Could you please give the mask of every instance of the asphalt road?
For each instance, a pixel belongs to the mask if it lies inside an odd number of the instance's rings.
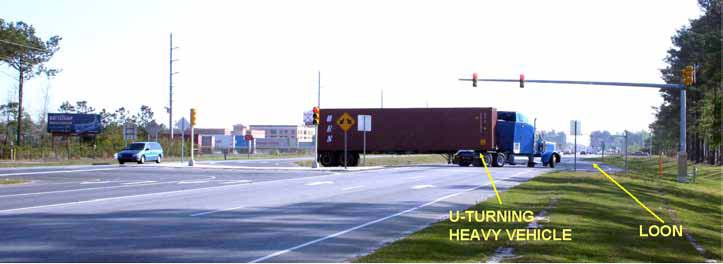
[[[343,262],[368,253],[385,244],[446,217],[450,210],[463,209],[494,195],[483,168],[429,165],[350,172],[297,171],[240,169],[172,168],[150,164],[141,166],[80,166],[56,168],[1,169],[0,177],[30,179],[28,184],[0,186],[0,262]],[[507,166],[503,168],[490,168],[498,189],[502,191],[551,169],[547,168],[527,168],[523,166]]]

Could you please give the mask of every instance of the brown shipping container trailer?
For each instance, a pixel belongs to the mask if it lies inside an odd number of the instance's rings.
[[[319,131],[319,154],[322,162],[325,166],[343,160],[344,142],[345,133],[338,123],[340,118],[346,113],[352,118],[354,123],[346,133],[348,157],[352,157],[348,164],[352,166],[356,165],[354,159],[363,149],[363,132],[358,130],[359,120],[359,115],[371,115],[371,131],[366,134],[366,153],[428,153],[451,154],[461,149],[479,150],[483,151],[492,150],[494,145],[495,126],[497,119],[497,113],[495,108],[391,108],[385,109],[373,108],[371,109],[321,109]]]

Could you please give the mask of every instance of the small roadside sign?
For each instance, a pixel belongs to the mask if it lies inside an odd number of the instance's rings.
[[[369,132],[371,132],[371,128],[372,124],[371,125],[372,120],[371,115],[358,115],[358,131]]]
[[[186,130],[190,125],[190,123],[185,119],[187,118],[183,117],[176,123],[176,125],[182,132]]]
[[[581,122],[578,120],[571,120],[570,123],[570,135],[582,135]]]
[[[137,129],[136,124],[128,122],[130,123],[126,123],[123,128],[123,134],[124,140],[136,140],[137,131],[135,130]]]
[[[345,112],[336,120],[336,124],[345,132],[347,132],[356,122],[352,117],[352,116]]]
[[[303,123],[308,126],[311,125],[313,125],[313,113],[312,111],[308,111],[303,113]]]
[[[254,139],[253,135],[249,134],[247,135],[245,135],[244,139],[247,141],[252,141]]]

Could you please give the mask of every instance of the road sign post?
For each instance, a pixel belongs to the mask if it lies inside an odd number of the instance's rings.
[[[573,170],[576,171],[577,151],[577,135],[581,135],[580,122],[579,120],[571,120],[570,125],[570,131],[572,135],[573,133],[574,139],[574,163]]]
[[[182,117],[178,122],[177,124],[181,131],[181,141],[182,139],[181,146],[181,162],[184,162],[185,150],[185,131],[189,124],[185,117]]]
[[[253,136],[254,135],[248,134],[244,136],[244,140],[246,140],[248,145],[247,159],[251,160],[250,159],[250,155],[252,152],[252,147],[251,145],[254,139]]]
[[[344,165],[345,169],[347,168],[348,160],[347,155],[348,149],[347,145],[348,131],[356,122],[349,114],[345,112],[336,120],[336,124],[344,131]]]
[[[624,132],[624,170],[624,174],[627,175],[628,169],[628,132],[626,129]]]
[[[371,132],[371,115],[358,115],[358,131],[362,131],[363,133],[363,158],[362,165],[365,166],[366,156],[366,138],[367,132]]]

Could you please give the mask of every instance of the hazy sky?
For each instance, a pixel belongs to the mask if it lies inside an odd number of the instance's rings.
[[[33,25],[44,39],[56,34],[62,36],[61,49],[50,63],[64,71],[51,81],[39,77],[27,83],[26,108],[36,116],[42,106],[42,89],[50,87],[50,110],[56,110],[62,101],[88,100],[93,107],[113,110],[122,106],[135,110],[145,103],[155,110],[157,120],[167,124],[169,118],[163,107],[168,105],[169,32],[174,34],[176,64],[174,117],[187,116],[189,107],[197,107],[199,127],[229,127],[233,124],[296,124],[302,122],[302,114],[316,104],[317,70],[321,70],[321,108],[380,107],[380,91],[384,89],[384,107],[495,107],[501,110],[517,110],[537,119],[541,129],[569,130],[569,119],[582,120],[583,133],[604,129],[614,131],[646,129],[653,118],[653,107],[663,102],[656,89],[528,84],[521,90],[516,83],[481,83],[478,88],[457,80],[478,72],[480,78],[517,78],[521,72],[529,79],[555,79],[662,83],[659,72],[675,31],[702,13],[694,0],[658,1],[130,1],[0,1],[0,17],[10,21],[22,20]],[[16,87],[14,70],[0,65],[0,100],[7,101]]]

